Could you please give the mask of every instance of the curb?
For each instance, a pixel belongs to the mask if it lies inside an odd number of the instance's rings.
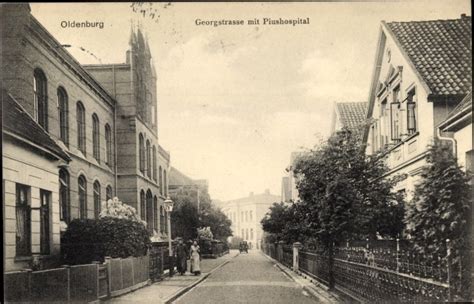
[[[222,267],[231,261],[231,260],[239,255],[239,253],[238,253],[230,259],[226,261],[225,261],[217,266],[209,272],[202,276],[201,278],[187,286],[179,290],[175,293],[168,297],[163,300],[163,303],[167,304],[171,303],[186,293],[206,279],[215,271]]]
[[[305,282],[302,280],[307,280],[307,278],[300,275],[282,264],[276,260],[270,257],[262,252],[263,255],[277,266],[284,274],[290,278],[301,287],[304,291],[308,292],[312,296],[320,302],[327,303],[327,302],[334,303],[341,303],[342,299],[332,294],[330,294],[327,287],[321,284],[315,284],[312,282]],[[316,289],[321,288],[325,292],[329,294],[327,295],[323,294]]]

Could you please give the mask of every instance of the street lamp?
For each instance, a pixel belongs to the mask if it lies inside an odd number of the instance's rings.
[[[170,263],[169,275],[172,276],[173,274],[173,262],[172,260],[173,256],[171,238],[171,220],[170,222],[171,213],[173,209],[173,202],[170,198],[169,195],[164,202],[164,207],[166,211],[168,216],[167,217],[168,236],[169,250],[169,265]]]

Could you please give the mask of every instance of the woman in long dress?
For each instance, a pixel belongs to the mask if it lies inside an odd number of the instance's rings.
[[[200,267],[200,249],[198,244],[197,243],[195,240],[191,246],[190,250],[191,268],[191,272],[195,274],[196,275],[200,275],[201,272]]]

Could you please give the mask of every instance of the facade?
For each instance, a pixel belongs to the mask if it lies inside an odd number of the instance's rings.
[[[331,125],[331,134],[345,127],[351,130],[363,130],[363,127],[366,120],[367,112],[367,102],[335,102],[333,108],[332,120]]]
[[[382,148],[388,149],[389,153],[388,163],[390,170],[389,175],[406,174],[407,178],[396,186],[396,190],[405,192],[409,198],[416,182],[419,178],[420,169],[425,163],[426,148],[438,134],[437,126],[442,123],[472,89],[472,58],[471,17],[462,15],[460,19],[411,22],[394,22],[381,24],[375,63],[370,92],[367,118],[373,122],[364,135],[364,139],[367,143],[367,153],[371,154]]]
[[[207,193],[208,189],[208,181],[202,179],[196,180],[189,177],[184,174],[174,167],[170,167],[169,184],[169,191],[171,198],[177,193],[181,191],[185,191],[189,193],[193,196],[195,196],[198,205],[200,201],[200,197],[202,193]]]
[[[473,124],[472,119],[472,93],[469,93],[455,109],[449,113],[448,117],[438,126],[439,134],[444,137],[451,138],[453,146],[453,152],[457,159],[460,166],[465,170],[473,172],[474,152],[473,147],[472,128]]]
[[[263,238],[263,232],[260,221],[262,220],[269,209],[275,202],[280,202],[281,198],[280,196],[270,194],[270,190],[266,190],[263,194],[256,194],[250,193],[248,197],[229,201],[222,203],[222,211],[232,222],[231,228],[233,232],[233,236],[238,236],[248,242],[251,248],[259,249]]]
[[[3,158],[16,157],[16,163],[9,160],[3,165],[4,183],[12,182],[25,185],[31,189],[30,215],[32,226],[37,219],[33,207],[39,199],[38,188],[50,191],[49,215],[52,220],[52,229],[49,233],[56,252],[60,242],[58,228],[63,232],[71,220],[78,218],[97,218],[104,200],[117,196],[137,209],[141,217],[148,222],[149,229],[160,231],[160,217],[158,213],[167,194],[167,173],[169,169],[170,155],[158,145],[156,101],[156,78],[147,44],[139,29],[132,31],[125,64],[84,66],[78,63],[52,35],[32,16],[28,4],[1,5],[2,23],[2,87],[70,159],[66,163],[56,164],[50,160],[33,162],[36,168],[22,166],[25,154],[34,154],[32,147],[24,144],[22,152],[12,153],[12,146],[4,141]],[[30,259],[32,253],[37,251],[35,243],[31,243],[30,256],[23,257],[15,250],[9,250],[9,256],[15,263],[7,264],[6,271],[26,267],[21,261]],[[11,171],[21,169],[25,179],[6,178]],[[22,219],[12,215],[10,220],[18,224]],[[27,175],[33,175],[46,182],[39,183]],[[37,231],[32,229],[30,239],[35,240]],[[19,225],[12,230],[21,230]],[[41,174],[44,170],[51,174]],[[4,188],[4,196],[8,196]]]
[[[4,250],[4,264],[5,270],[23,269],[32,263],[34,258],[44,264],[55,263],[55,259],[60,251],[60,231],[61,219],[59,175],[59,168],[67,166],[72,159],[34,119],[6,90],[2,90],[2,116],[3,128],[2,132],[3,194]]]
[[[281,198],[282,202],[292,202],[290,201],[296,202],[299,200],[298,191],[296,187],[296,178],[293,173],[292,169],[293,165],[298,157],[302,156],[304,152],[292,152],[290,158],[290,165],[286,168],[287,176],[284,176],[282,179]]]

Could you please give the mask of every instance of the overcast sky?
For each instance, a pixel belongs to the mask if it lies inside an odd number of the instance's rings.
[[[172,165],[190,177],[209,179],[211,198],[225,200],[246,196],[250,192],[261,193],[268,188],[275,194],[280,194],[281,180],[290,159],[290,153],[303,147],[311,147],[317,142],[317,138],[328,135],[333,101],[366,101],[373,64],[380,21],[403,21],[459,18],[461,13],[470,14],[470,1],[451,0],[447,1],[412,2],[298,3],[176,3],[169,5],[162,3],[144,4],[155,16],[154,20],[148,13],[146,17],[132,11],[128,3],[47,4],[31,3],[32,14],[62,43],[71,45],[70,52],[82,63],[117,63],[125,61],[131,21],[140,22],[147,33],[158,77],[157,85],[159,142],[171,155]],[[195,24],[195,19],[208,20],[269,18],[279,19],[310,18],[310,25],[281,25],[199,26]],[[61,21],[104,22],[104,28],[61,28]]]

